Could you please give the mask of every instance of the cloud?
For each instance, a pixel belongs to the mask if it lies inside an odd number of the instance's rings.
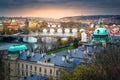
[[[75,14],[76,12],[76,15],[83,14],[94,14],[92,13],[99,14],[120,14],[120,10],[119,12],[120,6],[120,0],[1,0],[0,3],[0,10],[2,15],[4,15],[4,13],[7,15],[9,11],[12,15],[12,13],[16,13],[19,14],[16,12],[23,12],[25,13],[27,11],[33,10],[37,12],[37,10],[39,10],[43,11],[44,9],[46,10],[50,9],[51,11],[53,10],[57,10],[55,11],[60,10],[60,12],[63,8],[64,12],[66,10],[67,12],[67,10],[71,12],[74,11]]]
[[[80,7],[82,7],[80,5],[84,6],[93,7],[107,8],[111,7],[115,8],[120,7],[119,3],[120,5],[120,0],[1,0],[0,4],[0,8],[5,8],[3,9],[12,8],[16,8],[30,6],[28,7],[35,6],[39,6],[40,7],[44,5],[45,6],[50,5],[48,6],[53,5],[55,6],[57,5],[61,6],[59,5],[65,6]]]

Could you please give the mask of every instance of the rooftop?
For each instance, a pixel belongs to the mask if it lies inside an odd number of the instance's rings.
[[[89,58],[85,53],[84,55],[84,51],[81,49],[85,49],[81,47],[77,49],[74,49],[70,50],[63,52],[62,52],[55,54],[48,55],[45,53],[42,54],[30,52],[25,52],[21,53],[18,59],[19,60],[28,61],[29,62],[33,62],[37,64],[39,64],[51,66],[55,66],[66,67],[64,66],[71,67],[75,67],[76,65],[80,65],[81,64],[83,59],[88,59]]]

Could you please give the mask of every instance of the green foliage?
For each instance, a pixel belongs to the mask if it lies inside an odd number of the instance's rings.
[[[90,66],[90,67],[83,65],[76,67],[72,72],[68,72],[66,71],[62,72],[62,74],[61,77],[62,75],[62,80],[107,80],[107,75],[105,70],[100,66]]]
[[[79,45],[78,44],[79,42],[77,38],[75,38],[73,44],[74,48],[78,48]]]
[[[64,47],[57,49],[47,52],[48,54],[52,53],[56,53],[66,51],[74,48],[72,47],[74,46],[67,46],[65,47]]]

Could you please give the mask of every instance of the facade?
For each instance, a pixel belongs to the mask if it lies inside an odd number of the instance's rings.
[[[13,80],[20,80],[22,78],[26,78],[24,77],[30,76],[35,74],[36,75],[42,76],[44,78],[50,79],[54,79],[55,80],[59,78],[60,79],[59,73],[60,75],[59,71],[60,72],[61,67],[55,66],[54,65],[49,63],[48,64],[42,63],[37,62],[39,63],[37,63],[25,61],[20,60],[18,61],[13,61],[9,60],[5,67],[6,67],[6,71],[5,74],[6,72],[5,80],[10,80],[8,79]]]
[[[47,25],[49,27],[56,28],[57,26],[57,28],[61,27],[61,24],[58,22],[48,22]]]
[[[0,31],[4,30],[3,29],[2,19],[1,21],[0,19]]]

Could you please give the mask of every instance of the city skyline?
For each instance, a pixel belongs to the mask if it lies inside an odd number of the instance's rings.
[[[120,10],[120,1],[118,0],[90,0],[92,1],[86,0],[1,0],[0,5],[0,16],[13,16],[17,17],[15,16],[32,17],[40,17],[55,18],[59,18],[69,16],[73,16],[90,15],[119,15],[120,13],[119,8]]]

